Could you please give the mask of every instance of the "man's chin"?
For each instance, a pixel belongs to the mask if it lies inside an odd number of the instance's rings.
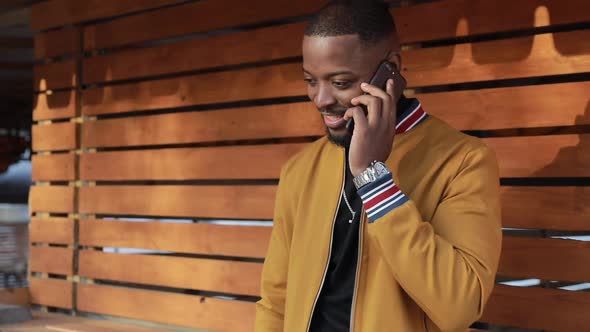
[[[329,140],[334,144],[341,147],[348,148],[350,145],[352,136],[346,129],[342,130],[335,130],[327,128],[326,129],[326,133]]]

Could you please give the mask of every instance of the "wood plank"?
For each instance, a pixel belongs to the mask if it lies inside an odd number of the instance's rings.
[[[273,205],[276,186],[263,186],[251,185],[237,186],[106,186],[80,187],[80,213],[98,214],[158,216],[193,217],[230,219],[272,219],[273,213]]]
[[[176,43],[166,44],[150,48],[132,49],[105,55],[85,58],[83,68],[84,72],[83,77],[86,84],[92,83],[174,73],[253,62],[273,60],[301,55],[301,40],[306,23],[293,23],[248,31],[196,39]]]
[[[32,181],[60,181],[75,180],[75,163],[76,155],[69,153],[59,153],[61,154],[41,155],[32,155]]]
[[[503,0],[497,1],[446,0],[444,1],[434,1],[422,4],[398,7],[391,10],[394,17],[400,38],[402,43],[412,43],[440,39],[505,31],[530,29],[531,28],[574,23],[588,21],[585,13],[590,12],[590,2],[583,0],[570,0],[566,6],[559,0]],[[428,17],[428,24],[424,24],[424,17]],[[510,10],[505,9],[509,6]]]
[[[84,180],[100,181],[139,180],[180,180],[203,179],[278,179],[282,165],[291,157],[304,148],[307,144],[273,144],[270,145],[236,146],[204,148],[143,150],[133,151],[104,152],[81,155],[80,168],[80,178]],[[236,165],[240,165],[240,171],[236,172]]]
[[[19,49],[28,49],[32,47],[33,47],[32,38],[22,37],[4,36],[0,36],[0,50]]]
[[[73,265],[74,255],[73,250],[69,248],[53,247],[44,247],[30,246],[29,249],[30,253],[29,264],[29,268],[31,272],[36,272],[49,273],[63,275],[73,275]]]
[[[551,75],[572,74],[590,71],[590,43],[582,43],[578,41],[590,39],[590,30],[579,30],[570,32],[549,33],[532,36],[475,43],[469,43],[447,46],[410,50],[403,52],[403,74],[408,82],[408,87],[417,87],[502,79]]]
[[[80,245],[103,247],[136,248],[184,253],[244,257],[265,258],[272,227],[258,226],[244,226],[220,225],[200,223],[195,224],[152,222],[131,222],[110,220],[80,219]]]
[[[34,40],[35,59],[49,58],[63,55],[67,55],[77,53],[80,49],[81,32],[79,28],[64,28],[66,29],[55,30],[47,32],[36,34]]]
[[[72,283],[68,281],[60,279],[44,279],[31,277],[33,278],[29,278],[29,285],[30,289],[31,303],[36,304],[67,309],[72,309]]]
[[[11,289],[0,289],[0,303],[8,304],[21,305],[29,305],[29,288],[13,288]]]
[[[34,87],[33,85],[35,91],[41,91],[65,88],[73,87],[76,86],[76,60],[66,60],[64,61],[56,62],[45,64],[37,64],[33,66]]]
[[[255,308],[255,303],[239,301],[234,301],[188,295],[115,287],[86,284],[78,284],[78,309],[88,312],[153,321],[157,322],[191,327],[233,332],[250,331],[254,328]]]
[[[227,261],[221,260],[149,255],[124,254],[102,253],[104,252],[81,250],[79,261],[79,272],[80,276],[103,280],[119,281],[142,284],[217,292],[231,294],[259,296],[260,290],[260,280],[262,268],[261,263]]]
[[[166,74],[212,67],[297,56],[301,56],[300,44],[306,22],[302,22],[218,36],[164,45],[152,48],[145,48],[90,58],[85,61],[84,76],[86,83],[126,79],[137,77]],[[510,4],[516,9],[507,13],[503,8],[495,3],[480,2],[467,4],[465,0],[436,2],[402,7],[391,9],[397,21],[401,42],[408,43],[433,39],[510,30],[584,21],[583,11],[564,10],[562,6],[558,6],[556,0],[543,2],[543,6],[551,7],[551,21],[538,0],[519,0],[519,5]],[[459,20],[464,18],[467,12],[469,22],[483,22],[467,29],[455,30]],[[437,12],[429,18],[429,25],[420,24],[426,12]],[[574,0],[579,8],[589,7],[588,2],[583,0]],[[489,12],[501,11],[504,19],[499,20]],[[534,9],[539,6],[538,18],[534,19]],[[446,11],[451,11],[452,15],[439,15]],[[173,25],[170,29],[178,29],[179,25]],[[432,25],[441,27],[433,30]]]
[[[590,46],[577,41],[590,39],[590,29],[578,31],[539,35],[486,42],[403,51],[404,73],[411,87],[548,75],[570,74],[590,71]],[[301,69],[299,63],[190,76],[91,89],[84,92],[85,114],[94,114],[186,106],[201,104],[283,96],[306,95],[305,85],[301,81]]]
[[[306,87],[302,80],[301,63],[295,63],[212,73],[136,83],[125,84],[88,89],[83,92],[83,115],[93,115],[155,109],[244,100],[307,95]]]
[[[581,331],[590,326],[590,315],[586,314],[590,311],[590,293],[538,288],[539,287],[512,287],[497,284],[487,305],[481,321],[501,325],[534,329],[561,331]]]
[[[53,92],[49,95],[44,93],[38,94],[34,94],[33,111],[33,120],[37,121],[44,120],[50,120],[71,118],[76,116],[76,109],[77,95],[75,90],[65,91]]]
[[[53,0],[51,1],[39,2],[31,6],[31,26],[33,30],[43,30],[49,28],[99,19],[114,16],[122,15],[172,4],[182,2],[181,0],[147,0],[127,2],[125,1],[107,1],[93,0],[81,2],[76,0]]]
[[[43,151],[72,150],[77,148],[77,139],[76,135],[77,125],[73,122],[63,122],[59,123],[55,123],[47,125],[32,125],[32,147],[34,152]]]
[[[11,69],[9,70],[16,69],[20,69],[31,70],[33,66],[33,62],[24,61],[18,60],[19,61],[15,60],[11,61],[0,61],[0,69]]]
[[[209,142],[316,136],[321,136],[325,133],[324,125],[319,114],[310,103],[289,104],[242,108],[213,111],[180,113],[94,121],[82,123],[82,146],[86,148],[97,147],[139,146]],[[121,135],[111,135],[113,131]]]
[[[495,150],[498,159],[502,177],[590,177],[590,154],[586,152],[590,150],[590,134],[581,134],[579,135],[558,135],[536,136],[489,138],[484,139],[485,143]]]
[[[32,186],[30,190],[29,198],[30,212],[41,212],[66,213],[74,211],[74,198],[75,188],[67,186]]]
[[[590,261],[590,242],[558,239],[525,238],[513,237],[504,237],[503,241],[502,252],[498,274],[504,277],[525,278],[533,278],[562,281],[577,282],[587,282],[590,278],[590,265],[585,263]]]
[[[56,313],[46,313],[34,310],[32,310],[33,320],[25,323],[18,324],[2,325],[3,332],[88,332],[126,332],[130,331],[137,332],[170,332],[179,330],[170,329],[166,329],[162,327],[154,328],[141,326],[125,322],[113,321],[108,321],[109,318],[103,319],[81,317],[79,314],[77,317]]]
[[[395,18],[401,42],[407,43],[502,31],[517,30],[587,21],[584,13],[590,10],[587,1],[578,0],[566,7],[560,5],[558,0],[541,1],[537,0],[518,0],[514,2],[503,0],[502,4],[479,1],[474,3],[468,0],[455,0],[394,8],[390,11]],[[84,37],[88,49],[109,47],[203,31],[225,28],[259,21],[274,20],[283,17],[309,14],[320,8],[326,1],[306,1],[295,7],[288,1],[275,1],[276,6],[270,6],[262,0],[248,2],[248,7],[237,1],[227,0],[209,4],[191,4],[130,17],[93,26],[89,30]],[[429,18],[429,25],[420,24],[425,16]],[[224,8],[240,8],[234,12],[224,12]],[[150,23],[155,21],[161,22],[157,29]],[[509,4],[513,10],[507,11],[503,10]],[[575,11],[567,10],[571,8],[580,8]],[[109,38],[109,33],[117,37]]]
[[[503,221],[503,226],[515,228],[584,231],[590,230],[590,204],[590,187],[506,187],[501,188],[501,197]]]
[[[427,112],[440,118],[460,130],[479,130],[552,126],[561,126],[590,124],[590,99],[588,95],[590,88],[590,82],[579,82],[575,83],[550,84],[529,86],[431,93],[418,94],[414,97],[419,99]]]
[[[224,0],[189,3],[184,5],[123,18],[90,26],[85,30],[84,43],[86,50],[110,47],[187,34],[268,21],[289,17],[294,17],[309,14],[320,8],[327,1],[309,0],[302,0],[295,2],[287,0],[268,1],[264,0],[250,0],[246,6],[241,0]],[[231,7],[237,10],[226,10]],[[155,26],[153,22],[159,22]]]
[[[74,220],[67,218],[46,218],[32,217],[29,226],[29,242],[34,243],[70,244],[74,244]]]

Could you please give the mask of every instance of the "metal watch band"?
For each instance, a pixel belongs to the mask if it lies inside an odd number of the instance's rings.
[[[390,173],[387,167],[384,163],[377,161],[373,161],[368,168],[359,175],[353,178],[353,182],[357,190],[372,182],[373,182],[383,175]]]

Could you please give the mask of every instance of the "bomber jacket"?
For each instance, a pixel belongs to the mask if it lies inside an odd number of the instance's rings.
[[[392,152],[385,162],[391,174],[361,188],[358,193],[363,201],[359,239],[358,260],[351,314],[351,331],[362,332],[395,331],[463,331],[480,317],[492,290],[499,260],[502,240],[498,165],[494,152],[479,139],[463,134],[436,117],[425,113],[418,101],[414,100],[413,106],[398,117]],[[256,332],[278,331],[293,332],[308,331],[314,309],[324,281],[330,257],[334,224],[345,176],[345,150],[323,137],[305,148],[283,166],[276,198],[273,230],[261,278],[261,299],[256,306]]]

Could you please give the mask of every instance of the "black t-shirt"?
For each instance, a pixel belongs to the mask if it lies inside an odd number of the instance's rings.
[[[312,317],[310,332],[336,332],[349,331],[350,325],[352,299],[354,290],[358,257],[360,217],[362,206],[362,202],[352,181],[353,177],[348,164],[348,149],[345,153],[346,172],[344,189],[350,205],[356,213],[353,223],[349,223],[351,213],[342,197],[338,210],[334,228],[331,256],[325,280]],[[411,100],[402,95],[397,105],[397,116],[399,117],[411,105]]]
[[[355,213],[353,223],[348,222],[353,217],[343,197],[341,198],[334,227],[331,256],[325,280],[312,317],[310,332],[340,332],[349,330],[352,300],[355,283],[359,241],[359,231],[362,202],[352,181],[352,176],[346,159],[346,175],[344,188],[348,201]]]

